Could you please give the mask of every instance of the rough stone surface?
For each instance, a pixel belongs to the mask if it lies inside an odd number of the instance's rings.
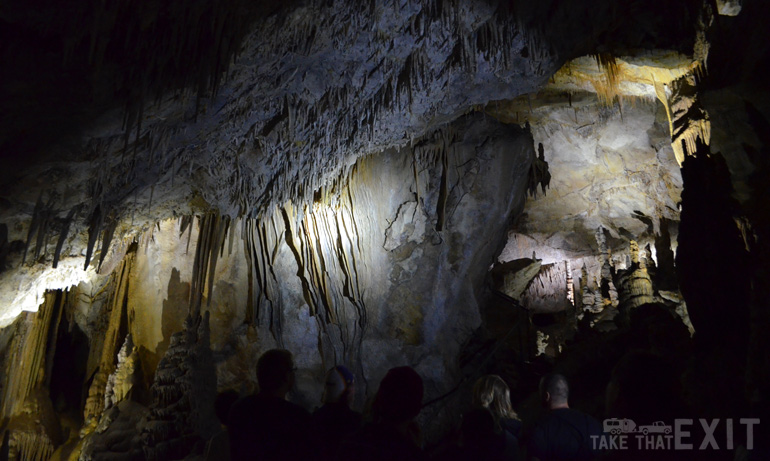
[[[103,402],[103,380],[127,331],[136,343],[136,360],[147,387],[191,307],[209,313],[218,387],[253,391],[255,359],[266,349],[282,346],[295,352],[299,381],[293,399],[309,408],[319,400],[322,374],[331,365],[342,362],[354,369],[360,384],[357,405],[361,406],[390,366],[410,364],[426,379],[426,399],[444,395],[464,374],[458,365],[462,344],[479,323],[480,290],[491,262],[531,259],[541,268],[513,283],[516,295],[543,319],[573,319],[570,301],[586,309],[584,320],[598,331],[616,329],[615,306],[633,292],[687,314],[674,282],[658,293],[655,254],[646,255],[644,285],[611,282],[623,269],[642,270],[642,264],[627,257],[627,242],[637,240],[642,247],[667,228],[676,251],[681,181],[668,132],[685,126],[683,139],[692,144],[716,125],[713,142],[726,151],[746,150],[725,156],[739,200],[751,213],[738,226],[747,249],[766,234],[761,208],[760,129],[741,112],[731,89],[698,99],[706,107],[727,107],[731,111],[688,120],[699,84],[691,73],[670,105],[668,83],[707,64],[706,29],[713,19],[695,2],[648,1],[620,8],[614,0],[575,2],[395,1],[391,2],[286,2],[252,24],[235,63],[221,76],[221,57],[228,61],[234,49],[216,50],[214,68],[190,74],[215,84],[199,83],[198,95],[166,80],[123,91],[103,107],[115,108],[123,97],[134,99],[122,124],[121,111],[89,108],[90,122],[75,136],[29,158],[17,175],[3,171],[0,191],[0,326],[8,325],[23,310],[36,310],[45,290],[80,284],[68,313],[89,337],[88,377],[101,368],[93,401]],[[116,66],[112,30],[67,34],[67,24],[80,22],[44,11],[57,22],[45,45],[77,54],[88,41],[97,60],[107,56],[107,65],[82,72],[83,80],[124,71],[128,82],[167,77],[177,61],[159,51],[145,70],[136,65]],[[144,406],[125,412],[126,400],[105,414],[97,429],[122,454]],[[543,142],[550,178],[513,227],[508,221],[523,207],[528,174],[536,143]],[[47,20],[14,5],[2,15],[24,41],[46,29]],[[515,127],[465,114],[491,108],[490,100],[510,111],[506,122],[530,120],[534,140]],[[570,335],[543,329],[536,331],[548,359],[558,358]],[[751,380],[765,383],[760,334],[763,326],[752,327]],[[25,118],[4,110],[0,145],[24,135]],[[207,29],[174,25],[159,44],[205,39]],[[156,27],[164,15],[149,7],[112,23]],[[421,415],[430,435],[447,412],[430,405]],[[760,2],[717,1],[721,15],[756,7]],[[129,245],[135,248],[130,275],[112,284]],[[759,306],[760,288],[750,294],[752,318],[767,321]],[[540,89],[553,77],[545,97],[504,101]],[[22,56],[12,39],[0,45],[1,56]],[[691,246],[683,262],[712,256]],[[729,66],[727,71],[767,75],[746,65]],[[17,78],[26,71],[9,65],[0,75]],[[13,79],[0,84],[0,100],[16,85]],[[757,42],[763,28],[736,35]],[[665,247],[666,270],[673,275],[673,254]],[[710,311],[698,310],[700,325],[709,325]],[[705,205],[693,220],[697,224],[710,214]],[[713,318],[744,324],[721,311]],[[754,256],[751,263],[762,269],[766,256]],[[768,278],[760,272],[751,282],[759,287]],[[509,231],[509,246],[500,254],[504,232]],[[92,95],[94,107],[111,98]],[[22,92],[12,102],[32,100]],[[689,235],[703,235],[690,223]],[[707,262],[707,270],[725,271]]]
[[[211,345],[219,389],[254,390],[256,359],[263,351],[282,346],[293,352],[298,369],[298,386],[291,399],[311,409],[321,400],[324,371],[335,364],[346,364],[360,379],[357,406],[376,391],[379,380],[391,366],[413,365],[426,381],[426,400],[448,391],[460,379],[458,358],[462,344],[480,324],[479,302],[486,271],[502,247],[507,223],[522,209],[529,167],[534,155],[531,135],[517,127],[478,115],[463,118],[460,122],[416,143],[415,147],[361,159],[351,173],[345,193],[350,202],[319,201],[303,213],[269,221],[276,228],[269,271],[272,285],[258,296],[270,295],[270,300],[250,316],[248,248],[241,236],[252,229],[245,220],[237,221],[229,228],[234,235],[232,252],[226,244],[216,268],[213,287],[205,284],[201,308],[210,313]],[[189,311],[191,270],[200,229],[194,221],[190,230],[180,234],[180,220],[166,220],[149,230],[137,243],[127,285],[127,328],[137,351],[146,386],[157,380],[158,361],[168,352],[173,335],[182,330]],[[438,434],[431,416],[433,408],[424,411],[427,433]],[[327,311],[322,301],[331,298],[332,311]],[[341,238],[351,246],[336,247]],[[323,274],[313,272],[324,262]]]
[[[688,53],[692,42],[691,4],[662,2],[663,8],[649,7],[630,15],[610,0],[578,5],[552,1],[512,5],[507,2],[361,2],[348,0],[339,2],[288,2],[266,11],[245,30],[225,31],[226,50],[205,50],[200,33],[222,34],[203,25],[174,22],[171,29],[158,25],[175,11],[106,11],[104,30],[83,28],[78,8],[58,15],[54,5],[45,11],[57,18],[55,39],[78,60],[52,63],[50,53],[27,53],[30,61],[65,72],[72,63],[89,62],[90,68],[82,70],[105,88],[80,88],[72,94],[92,94],[95,106],[82,108],[91,117],[76,137],[37,152],[14,163],[24,165],[0,191],[4,198],[0,222],[7,225],[7,243],[16,248],[31,238],[28,249],[37,255],[34,266],[50,264],[58,255],[69,268],[90,260],[109,273],[113,241],[130,240],[165,218],[215,209],[224,215],[256,217],[288,202],[309,203],[317,191],[344,176],[356,158],[406,144],[489,101],[529,93],[547,81],[565,59],[590,53],[600,37],[623,49],[661,48]],[[3,297],[1,324],[7,324],[23,308],[31,310],[44,289],[64,287],[84,280],[87,276],[67,277],[35,267],[0,275]],[[200,6],[188,13],[233,26],[237,11]],[[14,5],[9,16],[19,29],[34,36],[40,27],[20,5]],[[22,92],[11,101],[17,109],[25,93],[44,83],[11,73],[9,82],[25,82],[2,90]],[[12,117],[11,133],[0,132],[0,142],[19,140],[19,133],[40,131],[19,117]],[[198,76],[198,93],[172,90],[179,81],[149,82],[156,77],[172,78],[177,71],[180,82],[191,83],[189,75]],[[103,93],[113,87],[119,97],[130,97],[128,114],[123,114]],[[225,75],[219,73],[236,45],[235,36],[245,37],[237,59]],[[206,57],[187,75],[177,64],[199,54]],[[152,27],[169,32],[161,38],[131,28]],[[18,268],[20,255],[12,254],[7,261]],[[10,41],[10,57],[23,56]],[[216,92],[206,92],[208,81],[218,83]],[[107,53],[116,46],[122,53]],[[40,143],[20,143],[19,148]]]

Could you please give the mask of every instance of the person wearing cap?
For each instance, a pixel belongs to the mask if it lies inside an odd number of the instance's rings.
[[[355,393],[355,377],[345,366],[337,366],[330,369],[326,375],[323,399],[323,405],[313,415],[314,434],[317,439],[317,444],[320,454],[318,459],[325,460],[333,459],[343,439],[360,428],[362,420],[361,414],[353,411],[351,407]]]

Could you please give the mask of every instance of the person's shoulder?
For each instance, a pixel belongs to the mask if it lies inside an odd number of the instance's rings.
[[[591,415],[587,413],[578,410],[570,409],[571,414],[574,415],[575,418],[580,419],[588,423],[597,425],[599,424],[598,420]]]
[[[309,421],[311,418],[311,414],[303,407],[292,402],[285,400],[281,400],[280,405],[282,411],[293,416],[298,419],[307,420]]]
[[[243,417],[245,415],[249,415],[257,405],[257,401],[255,395],[247,395],[236,400],[231,407],[228,416],[228,420],[238,419]]]
[[[529,426],[524,435],[524,441],[531,455],[535,455],[542,454],[547,447],[547,435],[550,431],[549,428],[553,423],[552,418],[554,417],[550,413],[546,413],[535,420],[533,425]]]
[[[253,404],[257,402],[257,396],[254,394],[250,394],[241,397],[238,399],[233,403],[233,407],[245,405],[243,404]]]
[[[561,418],[559,418],[563,412],[558,410],[545,410],[535,421],[534,425],[532,427],[532,431],[538,430],[542,430],[558,421]]]
[[[569,409],[567,414],[570,421],[574,424],[585,428],[588,433],[597,434],[602,432],[602,426],[596,418],[589,414],[578,410]]]
[[[522,430],[523,425],[522,421],[516,419],[510,418],[505,418],[500,421],[501,426],[508,432],[517,438],[519,436]]]

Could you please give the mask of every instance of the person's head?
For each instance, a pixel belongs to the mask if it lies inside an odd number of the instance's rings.
[[[326,374],[323,403],[342,403],[349,406],[352,402],[355,392],[355,379],[353,374],[344,366],[337,366],[330,369]]]
[[[271,394],[279,397],[284,398],[294,385],[294,366],[292,354],[288,351],[283,349],[273,349],[264,353],[259,359],[257,365],[257,378],[261,393]]]
[[[394,424],[398,424],[410,421],[418,415],[421,409],[424,389],[422,378],[410,366],[391,368],[381,382],[372,407],[375,418]]]
[[[539,388],[542,401],[549,409],[568,408],[569,390],[568,382],[564,376],[556,373],[552,373],[545,376],[541,379]]]
[[[497,375],[486,375],[478,379],[474,385],[472,398],[474,406],[487,409],[493,415],[496,425],[499,425],[499,421],[506,418],[511,419],[519,419],[512,407],[510,399],[510,392],[509,388],[503,379]]]

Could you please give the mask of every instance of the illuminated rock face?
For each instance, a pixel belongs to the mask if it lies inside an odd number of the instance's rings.
[[[358,157],[404,146],[481,105],[531,92],[548,80],[565,59],[590,52],[600,35],[630,48],[659,46],[688,53],[692,34],[688,4],[661,1],[662,11],[652,6],[629,16],[611,0],[576,6],[554,1],[517,5],[501,2],[362,2],[349,0],[336,2],[287,2],[273,11],[260,11],[248,30],[239,14],[239,1],[209,11],[205,5],[185,12],[184,19],[174,20],[174,9],[92,13],[105,22],[103,28],[83,29],[81,18],[63,15],[54,29],[63,49],[91,65],[94,105],[128,104],[124,125],[119,109],[85,123],[76,140],[45,155],[21,156],[22,174],[2,173],[16,180],[3,193],[13,197],[3,206],[0,223],[8,225],[8,241],[28,246],[30,266],[47,265],[60,258],[60,267],[70,269],[94,259],[106,274],[114,265],[115,242],[135,238],[157,222],[176,215],[217,211],[224,216],[253,218],[283,206],[289,199],[300,206],[311,202],[315,193],[343,176]],[[34,267],[0,275],[3,301],[0,324],[8,324],[23,307],[33,310],[44,288],[59,289],[84,280],[63,271],[52,273]],[[24,13],[14,17],[20,29],[39,29]],[[237,48],[236,38],[243,38],[237,59],[225,74],[220,74]],[[0,135],[0,142],[22,138],[21,131]],[[222,47],[209,50],[201,37],[211,37]],[[169,90],[191,83],[200,93]],[[101,100],[112,89],[118,102]],[[11,129],[30,125],[18,117]],[[35,88],[24,79],[14,88]],[[56,69],[77,63],[64,60]],[[146,30],[163,30],[159,37]],[[105,108],[87,107],[97,114]],[[16,256],[7,262],[18,267]],[[210,22],[221,28],[209,31]]]
[[[203,283],[199,309],[210,313],[211,345],[216,369],[207,379],[216,380],[219,389],[254,390],[256,358],[267,349],[283,346],[294,353],[298,369],[298,388],[293,398],[310,409],[319,403],[325,371],[334,364],[345,364],[358,376],[359,405],[376,390],[378,382],[390,367],[411,363],[426,381],[428,399],[448,391],[460,380],[458,358],[461,346],[480,324],[479,306],[486,271],[502,247],[507,223],[523,208],[529,168],[535,154],[530,133],[479,114],[467,117],[403,149],[361,159],[352,169],[346,183],[305,209],[290,204],[264,220],[233,220],[225,238],[211,284]],[[129,251],[115,273],[123,275],[107,285],[112,305],[103,314],[107,339],[98,355],[99,371],[90,386],[86,414],[89,453],[102,449],[110,421],[120,415],[120,400],[126,395],[113,391],[108,382],[133,383],[134,393],[153,391],[152,382],[170,386],[168,362],[179,354],[178,336],[191,309],[191,281],[196,278],[209,279],[192,271],[203,244],[203,220],[194,221],[180,234],[181,220],[165,220],[145,234]],[[130,333],[133,346],[131,377],[115,359],[126,333]],[[426,408],[423,417],[429,421],[438,409]],[[119,408],[104,412],[106,394],[109,404]],[[151,448],[163,438],[153,432]],[[262,254],[260,244],[269,245],[268,253]],[[250,258],[261,260],[256,267],[248,262]],[[100,331],[91,331],[92,338],[100,337]]]
[[[175,85],[166,81],[131,89],[126,130],[115,111],[93,121],[70,147],[57,146],[57,157],[26,167],[13,184],[3,184],[0,206],[0,326],[0,344],[8,381],[3,386],[3,413],[16,425],[15,449],[30,456],[47,454],[67,438],[57,428],[53,397],[46,394],[51,368],[67,359],[51,350],[45,333],[82,328],[88,352],[81,378],[83,402],[70,403],[86,421],[70,430],[69,450],[129,453],[109,445],[114,437],[139,445],[153,381],[172,385],[176,365],[188,351],[172,338],[185,328],[187,314],[209,313],[211,361],[201,380],[220,389],[254,390],[256,357],[268,348],[284,347],[295,353],[299,380],[295,400],[308,407],[318,404],[324,370],[339,362],[353,369],[359,381],[359,408],[390,366],[412,364],[426,381],[426,400],[449,393],[464,375],[459,368],[462,345],[479,325],[485,274],[495,259],[528,261],[527,273],[508,277],[509,293],[535,311],[569,314],[570,329],[583,308],[598,331],[615,328],[614,307],[654,300],[686,312],[672,275],[682,182],[674,152],[713,131],[720,147],[733,149],[752,136],[726,128],[745,113],[728,94],[724,103],[741,114],[691,117],[692,108],[724,101],[697,97],[693,75],[675,84],[673,80],[697,67],[691,40],[698,28],[700,46],[707,45],[692,2],[650,1],[649,8],[619,8],[614,0],[590,2],[485,2],[397,1],[392,4],[352,1],[287,3],[278,14],[260,17],[244,35],[240,56],[221,80],[216,68],[190,74],[203,81],[214,75],[218,93],[164,92]],[[669,283],[665,288],[637,262],[626,263],[627,241],[637,238],[642,246],[671,231],[663,241]],[[748,157],[726,160],[742,182],[740,200],[762,210],[752,193],[760,182]],[[494,104],[542,89],[553,74],[551,90],[568,92],[543,101],[512,102],[515,112],[504,118]],[[438,434],[454,409],[439,404],[422,411],[428,433]],[[534,151],[541,142],[548,171],[538,162],[537,195],[524,200]],[[157,423],[144,441],[163,458],[166,426]],[[147,78],[173,60],[159,52],[146,69],[132,68],[134,78]],[[564,336],[541,332],[540,343],[552,358],[561,353]],[[91,43],[97,58],[113,46],[100,30]],[[614,61],[606,47],[625,53],[638,47],[658,50]],[[176,25],[166,44],[201,32]],[[719,1],[720,14],[736,14],[743,2]],[[117,354],[129,333],[135,352]],[[152,11],[139,14],[140,24],[155,24]],[[89,445],[77,448],[79,434],[90,434]],[[156,105],[143,100],[156,89],[160,98]],[[45,293],[46,289],[65,289],[80,283],[67,294]],[[214,14],[212,23],[231,25],[230,19]],[[217,67],[234,49],[215,55]],[[610,83],[610,69],[627,80]],[[50,299],[62,300],[52,318]],[[236,46],[235,34],[226,36],[226,47]],[[18,312],[35,309],[45,299],[40,314]],[[585,75],[573,82],[569,68]],[[581,55],[570,68],[560,64]],[[18,365],[20,355],[35,362]],[[527,119],[532,130],[518,128]],[[500,253],[507,232],[509,245]]]
[[[500,256],[502,261],[530,256],[534,250],[547,263],[598,254],[594,234],[597,227],[602,226],[616,239],[640,236],[646,232],[659,233],[661,218],[677,219],[682,183],[681,174],[668,140],[665,116],[657,105],[640,102],[624,107],[620,112],[616,107],[603,110],[596,106],[543,108],[536,111],[539,122],[532,125],[535,142],[542,142],[552,178],[548,192],[528,199],[521,222],[515,233],[527,235],[514,243]]]
[[[604,307],[601,294],[602,279],[607,285],[606,302],[618,306],[618,295],[608,268],[627,269],[628,242],[634,238],[643,240],[642,245],[653,243],[664,227],[675,232],[682,185],[681,173],[670,143],[665,112],[658,103],[641,101],[621,107],[603,108],[590,98],[573,107],[560,103],[533,109],[532,133],[536,143],[542,143],[551,178],[549,190],[529,197],[516,227],[510,230],[506,246],[497,259],[502,263],[535,256],[545,266],[554,265],[532,283],[529,306],[538,312],[563,311],[567,305],[567,262],[574,272],[572,286],[578,293],[576,305],[584,306],[583,293],[597,311]],[[600,236],[604,246],[599,245],[596,232],[600,226],[604,230]],[[676,248],[676,238],[666,246]],[[586,270],[585,277],[580,270],[584,266]],[[496,114],[505,116],[501,108]]]

